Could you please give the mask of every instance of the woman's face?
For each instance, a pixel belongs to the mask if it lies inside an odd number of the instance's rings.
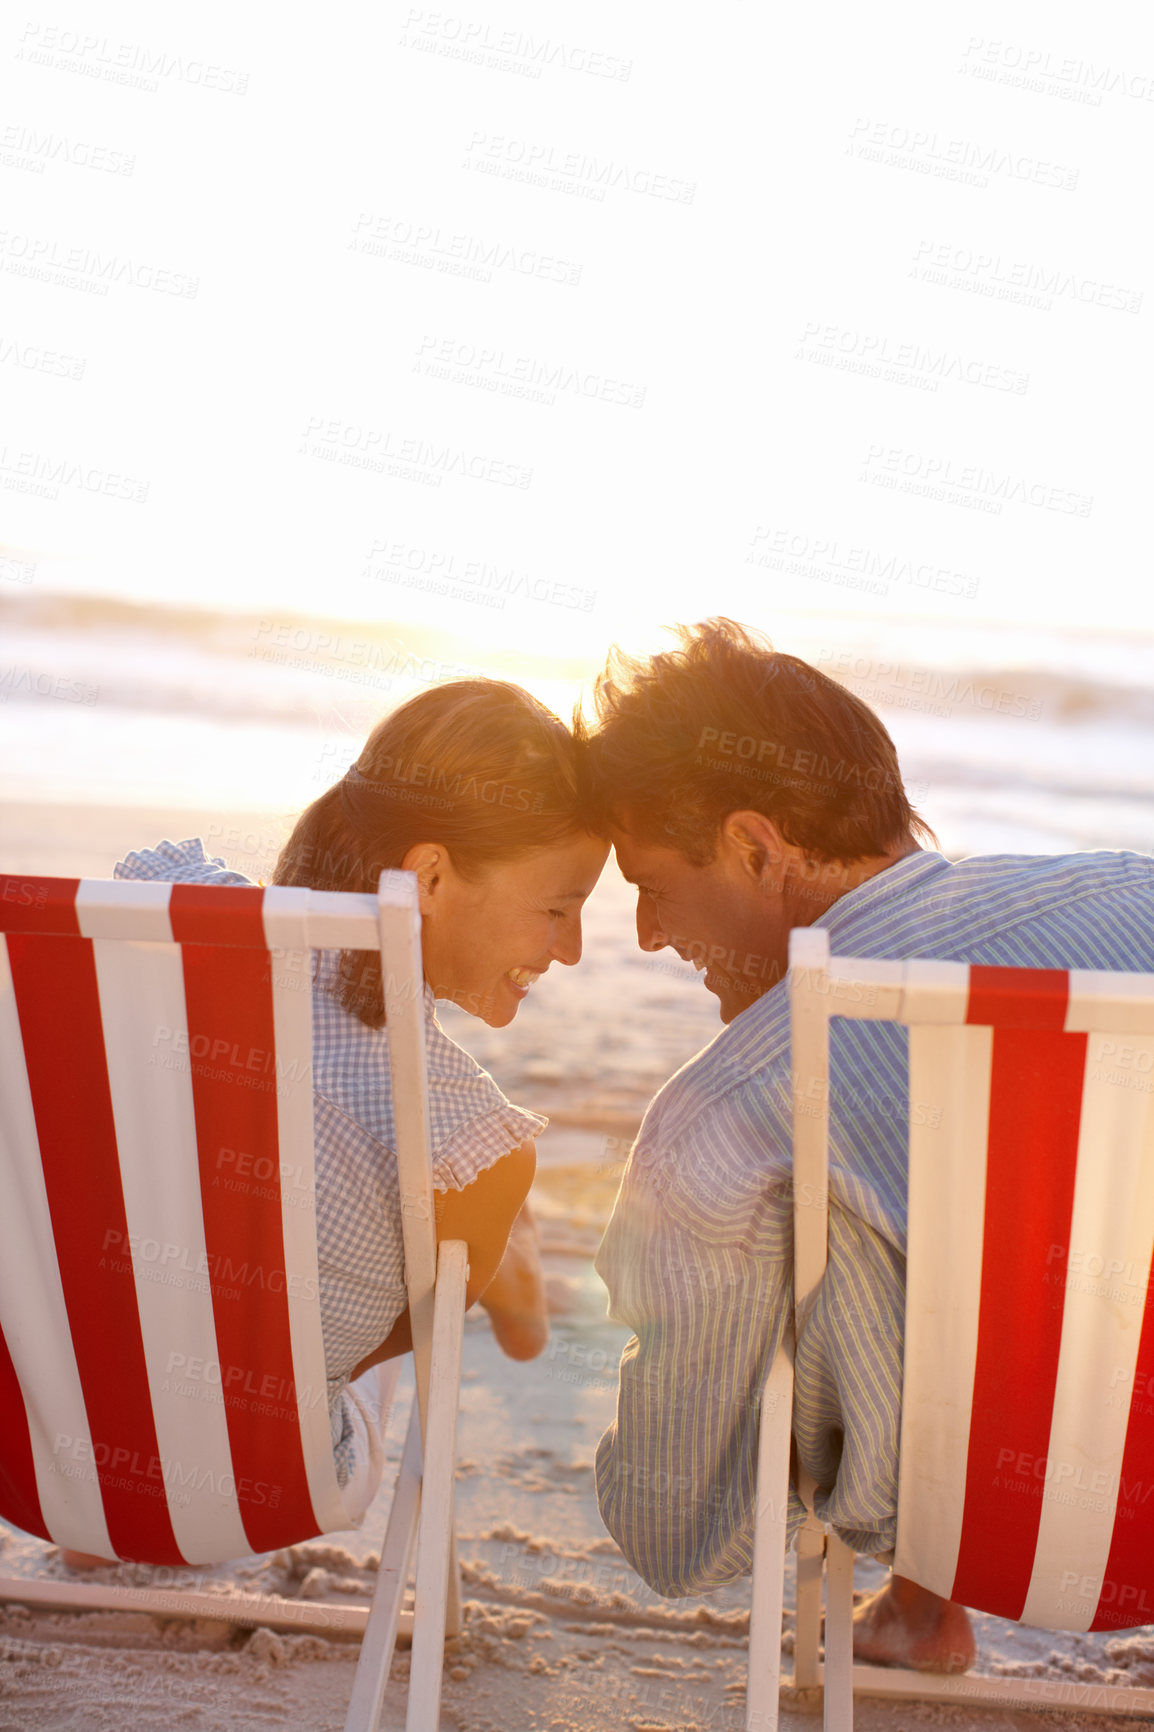
[[[596,883],[608,855],[608,842],[582,833],[570,840],[492,867],[477,879],[465,879],[455,870],[447,850],[440,844],[417,844],[406,853],[403,866],[418,873],[422,922],[423,972],[438,998],[450,1000],[495,1028],[511,1022],[535,979],[555,961],[573,965],[581,958],[581,909]]]

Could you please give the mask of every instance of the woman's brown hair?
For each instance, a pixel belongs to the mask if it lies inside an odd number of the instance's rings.
[[[381,870],[400,867],[409,849],[422,841],[445,846],[457,871],[466,878],[480,876],[490,867],[598,828],[587,789],[583,729],[572,733],[543,705],[514,683],[472,678],[431,687],[404,702],[375,726],[351,771],[303,812],[279,857],[272,882],[321,890],[375,893]],[[341,1004],[372,1028],[384,1025],[384,1008],[379,961],[373,952],[344,951],[337,993]]]

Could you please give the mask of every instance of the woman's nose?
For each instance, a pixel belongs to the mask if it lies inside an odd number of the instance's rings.
[[[582,953],[582,935],[580,918],[575,916],[572,920],[565,922],[560,929],[552,947],[551,954],[559,961],[566,965],[574,965],[579,961]]]

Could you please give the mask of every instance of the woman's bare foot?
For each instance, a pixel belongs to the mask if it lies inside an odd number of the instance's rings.
[[[479,1300],[488,1313],[495,1338],[505,1355],[517,1360],[528,1360],[538,1356],[547,1345],[549,1333],[536,1223],[526,1202],[513,1223],[504,1257],[494,1278]]]
[[[861,1603],[854,1611],[854,1659],[860,1663],[904,1667],[926,1672],[955,1673],[967,1671],[974,1663],[976,1648],[969,1617],[964,1607],[935,1595],[906,1578],[893,1575],[887,1585]]]
[[[100,1556],[66,1548],[60,1548],[60,1555],[63,1562],[70,1570],[85,1571],[97,1568],[114,1567],[116,1560],[111,1560]]]

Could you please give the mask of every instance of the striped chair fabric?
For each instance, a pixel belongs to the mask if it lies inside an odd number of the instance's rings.
[[[354,1526],[365,1511],[341,1492],[333,1461],[319,1302],[314,1179],[311,948],[376,949],[383,957],[397,1121],[406,1259],[422,1425],[428,1403],[435,1269],[417,905],[411,874],[384,873],[379,895],[335,895],[298,890],[0,876],[0,1148],[5,1200],[0,1212],[0,1515],[24,1530],[81,1551],[159,1565],[212,1564]],[[421,1453],[415,1418],[403,1472],[406,1530],[391,1525],[381,1577],[389,1576],[389,1607],[372,1613],[391,1652],[415,1529]],[[439,1695],[446,1592],[456,1617],[450,1495],[436,1498],[444,1587],[426,1667],[429,1699]],[[444,1412],[451,1416],[446,1487],[452,1483],[456,1398],[450,1341]],[[452,1293],[464,1299],[464,1246],[456,1249]],[[382,1676],[357,1685],[379,1707]]]
[[[156,1563],[214,1563],[350,1525],[333,1466],[318,1304],[311,1112],[311,1000],[308,971],[284,966],[303,938],[292,892],[179,885],[6,879],[0,887],[0,1062],[8,1204],[0,1218],[0,1375],[9,1422],[0,1513],[26,1530],[93,1553]]]
[[[1154,977],[909,962],[900,1017],[910,1025],[910,1224],[897,1570],[948,1599],[1033,1626],[1080,1631],[1130,1627],[1154,1621],[1154,1304],[1147,1303],[1154,1233]]]
[[[1154,976],[1095,971],[981,967],[943,961],[830,958],[827,933],[812,927],[793,932],[790,949],[794,1087],[795,1323],[769,1376],[763,1415],[747,1727],[777,1727],[778,1663],[770,1627],[780,1615],[788,1460],[793,1341],[802,1331],[824,1272],[827,1236],[829,1021],[832,1016],[900,1021],[909,1027],[909,1218],[904,1371],[895,1572],[968,1607],[1051,1630],[1114,1630],[1154,1622],[1154,1304],[1148,1301],[1154,1232]],[[852,1664],[852,1556],[812,1520],[800,1537],[795,1685],[825,1682],[826,1727],[851,1727],[853,1692],[982,1704],[1075,1708],[1154,1716],[1154,1690],[1003,1678],[935,1676]],[[816,1662],[823,1549],[827,1600],[826,1665]]]

